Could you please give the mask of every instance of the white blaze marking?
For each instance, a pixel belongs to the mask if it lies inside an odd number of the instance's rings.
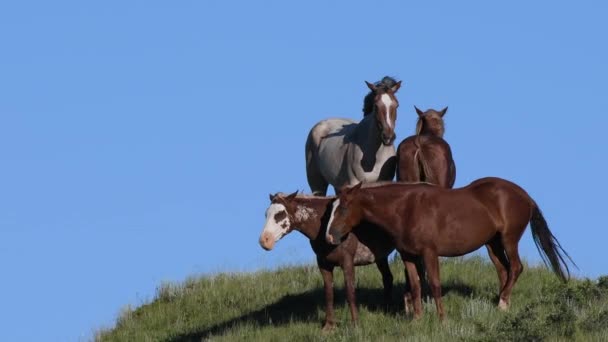
[[[392,101],[391,97],[387,94],[382,94],[381,96],[381,100],[384,104],[386,108],[386,121],[389,128],[392,128],[392,124],[390,120],[390,116],[389,115],[391,106],[393,102]]]
[[[326,236],[327,237],[329,237],[329,232],[331,225],[333,221],[335,212],[340,203],[340,199],[336,199],[333,203],[331,214],[327,225]]]
[[[266,212],[266,220],[262,235],[265,233],[270,233],[273,237],[275,242],[282,238],[287,232],[291,224],[287,216],[279,222],[275,222],[275,215],[282,211],[287,214],[287,211],[284,205],[275,203],[270,205]],[[286,223],[285,228],[281,227]]]

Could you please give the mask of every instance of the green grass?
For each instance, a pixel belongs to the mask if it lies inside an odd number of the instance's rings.
[[[163,284],[158,290],[154,300],[135,309],[124,309],[113,329],[99,331],[94,338],[98,341],[232,341],[236,340],[257,341],[352,341],[389,341],[398,340],[419,341],[532,341],[539,340],[560,341],[583,340],[608,341],[608,277],[601,277],[597,280],[575,279],[564,285],[544,267],[526,267],[513,292],[510,311],[502,312],[497,309],[497,277],[493,265],[479,257],[446,259],[442,261],[441,270],[444,304],[448,318],[442,323],[437,320],[433,301],[424,302],[424,317],[416,322],[405,316],[402,303],[403,281],[404,277],[401,262],[395,260],[390,264],[395,278],[394,305],[388,310],[382,307],[382,287],[380,275],[374,266],[358,267],[356,271],[357,296],[360,319],[358,327],[351,326],[343,288],[342,271],[335,270],[337,329],[329,334],[322,333],[320,329],[324,316],[324,298],[320,273],[315,266],[284,267],[274,271],[239,274],[221,274],[189,279],[182,284]]]

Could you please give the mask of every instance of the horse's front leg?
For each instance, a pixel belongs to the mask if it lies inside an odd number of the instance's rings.
[[[428,272],[428,276],[430,285],[430,289],[434,300],[436,304],[436,309],[440,320],[443,320],[445,316],[441,295],[440,273],[439,268],[439,260],[438,256],[433,250],[427,250],[423,252],[424,263]]]
[[[329,265],[324,263],[319,262],[318,264],[322,275],[324,284],[325,300],[326,307],[325,310],[325,320],[323,328],[323,331],[327,331],[331,330],[336,326],[335,319],[335,315],[333,303],[334,299],[333,284],[333,265]]]
[[[350,309],[352,321],[353,325],[356,325],[358,320],[358,314],[356,306],[356,299],[354,283],[354,263],[352,259],[347,258],[344,262],[342,266],[344,274],[344,278],[347,297],[347,299]]]

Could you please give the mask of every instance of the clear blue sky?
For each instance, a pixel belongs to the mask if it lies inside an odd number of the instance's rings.
[[[519,183],[538,201],[555,235],[580,266],[579,275],[594,277],[608,272],[604,254],[608,233],[606,228],[608,89],[607,5],[603,2],[504,2],[306,1],[299,4],[283,1],[161,1],[45,2],[22,1],[0,3],[0,316],[2,341],[32,340],[65,341],[89,338],[95,329],[111,325],[122,307],[152,299],[156,288],[162,281],[181,281],[190,276],[223,271],[246,271],[314,260],[306,239],[297,233],[287,237],[270,253],[257,245],[270,192],[308,190],[304,167],[304,143],[308,130],[316,121],[332,116],[360,118],[366,80],[375,81],[387,74],[402,79],[397,126],[398,141],[413,133],[416,115],[412,105],[422,108],[448,106],[446,139],[451,144],[458,169],[457,187],[484,176],[499,176]],[[533,263],[540,260],[528,233],[522,240],[521,253]]]

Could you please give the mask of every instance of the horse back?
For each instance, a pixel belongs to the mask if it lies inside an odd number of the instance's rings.
[[[526,191],[518,185],[510,181],[501,178],[493,177],[486,177],[477,180],[462,189],[483,204],[493,216],[502,223],[509,221],[520,221],[520,223],[527,223],[530,219],[532,214],[532,210],[536,205],[534,201]]]
[[[427,135],[414,135],[403,140],[399,145],[397,151],[397,180],[408,182],[426,182],[438,185],[445,188],[452,188],[455,180],[456,169],[449,144],[442,137]]]

